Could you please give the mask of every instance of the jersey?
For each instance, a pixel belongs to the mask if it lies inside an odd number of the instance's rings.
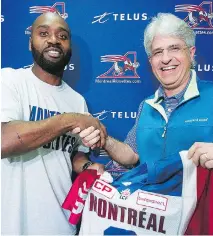
[[[197,211],[201,197],[203,191],[206,187],[206,182],[200,182],[197,177],[197,171],[203,169],[197,168],[192,161],[187,159],[187,151],[182,151],[180,155],[175,155],[171,158],[167,160],[161,160],[154,164],[154,169],[145,163],[142,168],[137,170],[137,178],[134,179],[135,176],[127,176],[128,172],[122,176],[110,185],[100,180],[96,180],[88,196],[83,213],[80,235],[88,234],[103,235],[182,235],[187,231],[189,234],[198,232],[202,234],[201,230],[193,230],[193,225],[198,224],[209,224],[202,221],[201,217],[198,217]],[[208,212],[212,211],[213,204],[210,204]],[[210,222],[209,214],[205,219]],[[209,195],[213,198],[213,190]],[[205,227],[196,227],[200,229]],[[211,173],[207,169],[206,172]]]
[[[1,186],[2,193],[1,202],[1,213],[3,217],[1,222],[2,234],[15,234],[19,235],[24,234],[32,234],[43,235],[47,234],[56,235],[65,234],[70,235],[75,234],[75,227],[68,223],[69,214],[66,210],[62,210],[61,206],[71,186],[71,179],[72,167],[70,157],[73,150],[78,151],[88,152],[88,148],[84,147],[79,136],[68,133],[58,137],[53,141],[37,149],[25,154],[2,159],[1,164],[2,179]],[[70,87],[64,82],[59,86],[52,86],[42,81],[35,76],[30,68],[26,69],[16,69],[6,68],[2,70],[2,122],[8,122],[17,120],[26,121],[36,121],[45,119],[54,115],[71,112],[82,113],[87,112],[87,107],[84,98]]]

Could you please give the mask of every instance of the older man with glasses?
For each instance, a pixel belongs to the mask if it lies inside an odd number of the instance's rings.
[[[191,28],[182,20],[172,14],[164,13],[159,13],[151,22],[145,30],[144,37],[144,45],[152,70],[160,85],[155,94],[141,102],[135,124],[128,134],[124,144],[110,137],[107,138],[104,148],[114,160],[126,166],[138,164],[137,166],[120,177],[112,184],[120,193],[122,198],[122,193],[128,193],[129,198],[138,190],[153,192],[156,194],[161,194],[173,196],[183,196],[185,190],[189,190],[188,203],[182,206],[182,215],[187,214],[185,207],[192,203],[189,196],[195,196],[197,203],[195,212],[189,226],[187,233],[191,234],[213,234],[213,229],[211,226],[211,216],[213,219],[213,205],[210,200],[213,195],[213,177],[212,173],[213,163],[213,83],[209,81],[203,81],[198,78],[194,69],[195,65],[195,34]],[[197,172],[194,181],[196,186],[191,192],[192,183],[187,178],[191,176],[193,167]],[[132,208],[136,204],[134,209],[138,210],[140,206],[133,202],[139,202],[137,197],[135,201],[132,196]],[[121,202],[117,199],[115,204],[126,206],[125,202]],[[185,155],[180,158],[179,154],[182,150],[186,150]],[[188,170],[185,164],[187,160],[192,169]],[[89,132],[85,131],[80,134],[87,136]],[[196,169],[192,161],[199,167]],[[206,215],[202,214],[205,210],[206,208]],[[122,228],[128,228],[127,224]],[[175,210],[179,207],[174,205]],[[175,231],[171,233],[176,235]],[[183,177],[187,172],[187,176]],[[172,224],[171,221],[168,226]]]
[[[193,160],[196,165],[200,165],[205,168],[209,169],[213,169],[213,83],[209,81],[203,81],[198,78],[194,69],[196,64],[194,59],[196,50],[195,45],[195,34],[191,28],[184,21],[173,15],[168,13],[159,13],[157,17],[154,17],[145,30],[144,37],[144,45],[152,70],[160,85],[155,94],[141,102],[135,124],[128,134],[124,144],[110,137],[107,138],[104,148],[114,160],[124,165],[133,165],[140,161],[140,163],[156,161],[177,153],[182,150],[189,150],[188,154],[188,158]],[[88,135],[89,129],[79,134],[83,137]]]

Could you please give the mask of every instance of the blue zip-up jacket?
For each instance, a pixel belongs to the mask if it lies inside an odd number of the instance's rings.
[[[184,94],[182,102],[178,106],[171,114],[168,121],[165,111],[158,98],[158,89],[155,94],[145,101],[137,123],[136,135],[137,149],[140,160],[140,164],[120,177],[112,184],[120,191],[128,188],[122,183],[128,181],[132,184],[128,186],[132,192],[139,188],[148,191],[173,195],[180,195],[182,190],[182,179],[183,169],[182,162],[178,153],[183,150],[187,150],[196,142],[213,142],[213,83],[199,80],[196,76],[196,73],[193,69],[192,74],[192,78]]]
[[[153,163],[153,162],[176,154],[183,150],[187,150],[192,146],[194,142],[213,142],[213,83],[211,82],[199,80],[196,76],[196,72],[192,69],[192,78],[181,102],[173,112],[168,120],[164,109],[158,100],[158,90],[155,94],[145,101],[140,116],[138,123],[136,136],[138,153],[140,158],[140,163]]]

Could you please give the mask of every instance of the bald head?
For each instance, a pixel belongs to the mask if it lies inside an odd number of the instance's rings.
[[[57,23],[57,24],[62,25],[60,26],[69,33],[69,35],[71,34],[70,29],[68,25],[65,21],[58,13],[54,12],[55,13],[49,12],[41,14],[38,18],[37,16],[36,20],[33,23],[31,31],[31,35],[32,35],[35,29],[39,27],[46,26]]]

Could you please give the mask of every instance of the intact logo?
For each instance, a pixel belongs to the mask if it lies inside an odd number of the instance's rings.
[[[136,79],[140,78],[138,74],[137,73],[137,68],[138,68],[140,64],[137,61],[137,52],[133,51],[129,51],[123,55],[107,55],[101,56],[101,62],[113,63],[109,69],[104,73],[97,77],[98,78],[116,78],[114,79],[123,78],[136,78]]]
[[[101,180],[95,180],[97,181],[93,184],[92,189],[98,193],[99,193],[110,199],[114,196],[115,192],[117,191],[116,188],[115,188],[109,184]]]
[[[139,192],[138,194],[137,203],[138,205],[142,205],[142,206],[154,208],[159,210],[166,211],[168,200],[168,198],[153,194],[152,194],[145,192]]]
[[[200,122],[208,122],[208,118],[195,118],[191,119],[185,120],[185,123],[189,123]]]
[[[106,12],[101,15],[99,15],[95,16],[93,22],[92,20],[92,24],[97,23],[101,23],[102,24],[108,21],[109,19],[109,17],[108,16],[112,14],[113,14],[113,12],[109,13]]]
[[[68,13],[66,13],[65,8],[65,2],[56,2],[54,5],[50,6],[33,6],[29,8],[29,12],[32,14],[36,13],[37,14],[42,14],[48,12],[53,12],[57,13],[64,19],[68,18]],[[32,26],[30,26],[26,28],[25,33],[26,34],[31,34],[31,30]]]
[[[107,12],[102,13],[104,14],[94,16],[92,23],[92,24],[97,23],[101,24],[105,23],[111,19],[111,20],[118,21],[143,21],[148,19],[147,13],[131,13],[133,14],[127,13],[121,13]]]
[[[176,5],[175,8],[175,12],[187,12],[188,14],[188,16],[184,19],[190,27],[194,29],[198,29],[213,30],[213,25],[212,18],[213,20],[212,4],[213,2],[211,1],[203,1],[200,5],[188,4]]]

